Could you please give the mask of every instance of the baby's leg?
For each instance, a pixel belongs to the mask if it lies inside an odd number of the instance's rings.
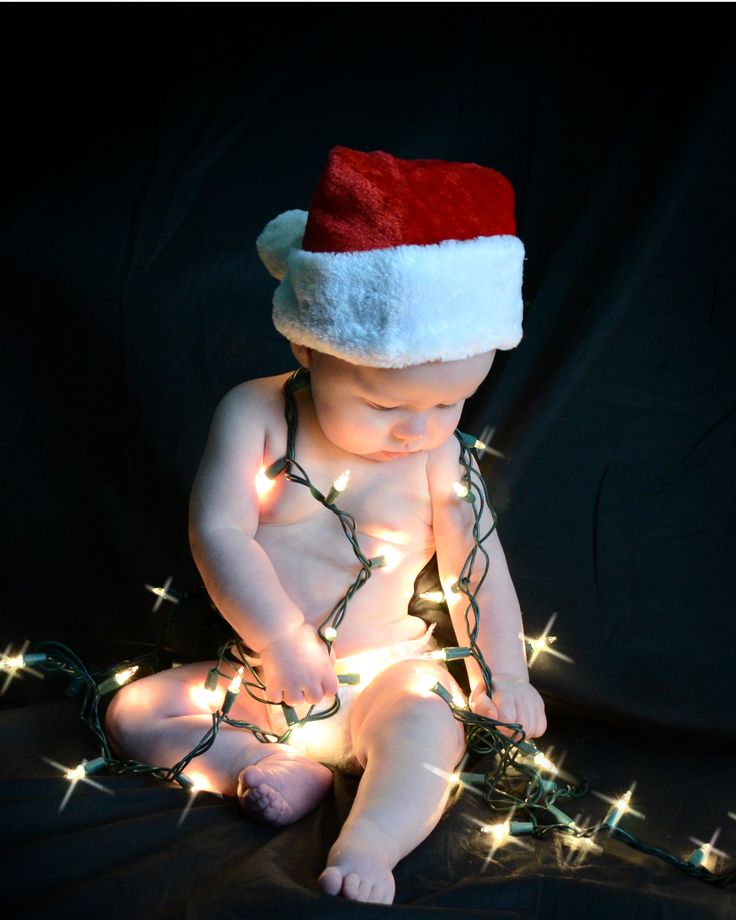
[[[238,798],[245,811],[252,817],[270,824],[287,824],[297,820],[317,805],[330,787],[332,775],[328,768],[303,757],[287,744],[260,743],[249,731],[222,723],[211,749],[191,761],[184,772],[206,788]],[[204,679],[214,662],[187,665],[158,673],[125,686],[113,698],[106,716],[107,729],[113,748],[119,756],[162,767],[171,767],[193,749],[212,725],[212,708],[203,692]],[[265,708],[242,689],[228,715],[233,719],[268,728]],[[220,678],[220,691],[224,694],[226,681]]]
[[[357,700],[352,724],[355,753],[365,768],[352,810],[328,856],[327,866],[320,877],[320,886],[325,893],[343,895],[352,900],[392,903],[394,893],[393,866],[427,837],[441,817],[449,795],[450,783],[438,773],[426,768],[425,763],[449,774],[460,759],[464,748],[464,733],[445,702],[426,688],[436,679],[452,692],[459,689],[445,669],[431,662],[407,661],[395,665],[378,676]]]

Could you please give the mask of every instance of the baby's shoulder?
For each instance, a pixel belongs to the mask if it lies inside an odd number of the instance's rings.
[[[280,419],[284,414],[283,385],[290,375],[286,374],[257,378],[240,383],[227,392],[222,398],[216,409],[216,415],[223,424],[251,424],[259,421],[267,427],[276,419]]]
[[[439,484],[444,488],[448,484],[457,480],[461,471],[460,458],[461,447],[455,434],[436,448],[428,452],[427,461],[427,476],[430,489]]]

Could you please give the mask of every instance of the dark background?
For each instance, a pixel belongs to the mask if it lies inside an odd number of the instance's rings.
[[[723,846],[736,852],[736,787],[723,765],[733,763],[736,711],[733,599],[736,442],[736,322],[734,318],[734,16],[728,4],[5,4],[1,10],[0,77],[5,90],[2,243],[4,458],[2,643],[59,639],[100,664],[153,644],[163,618],[143,584],[162,584],[168,575],[190,597],[177,606],[169,641],[186,657],[210,656],[219,640],[217,619],[203,597],[187,543],[187,498],[215,405],[229,388],[245,379],[292,368],[291,352],[270,323],[273,282],[256,255],[254,240],[267,221],[288,208],[306,208],[331,145],[480,163],[504,171],[517,191],[518,234],[525,243],[525,337],[517,350],[499,355],[489,380],[466,408],[462,427],[475,433],[495,425],[493,445],[506,456],[483,461],[529,635],[540,634],[554,612],[558,648],[576,663],[540,658],[531,674],[547,700],[551,741],[557,724],[579,739],[602,735],[611,782],[625,789],[635,768],[658,776],[661,746],[699,752],[698,764],[672,768],[667,796],[699,800],[707,827],[681,828],[677,814],[659,831],[681,847],[723,822]],[[17,704],[44,698],[41,682],[16,680],[2,702],[10,719]],[[579,743],[577,769],[591,768]],[[699,883],[683,879],[685,901]],[[613,868],[603,883],[618,888]]]

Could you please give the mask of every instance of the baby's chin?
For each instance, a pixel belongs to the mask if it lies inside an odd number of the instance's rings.
[[[416,450],[409,450],[399,452],[383,451],[372,454],[362,455],[367,459],[379,462],[388,462],[401,461],[419,452]]]

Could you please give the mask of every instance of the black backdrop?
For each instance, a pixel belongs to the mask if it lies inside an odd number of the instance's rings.
[[[682,738],[684,745],[732,744],[736,733],[733,627],[736,328],[731,282],[734,247],[734,28],[730,4],[11,4],[2,8],[5,147],[2,234],[4,457],[3,642],[59,638],[99,662],[153,642],[161,621],[143,584],[160,584],[169,575],[193,596],[179,606],[171,636],[186,657],[210,654],[217,640],[217,621],[201,598],[186,538],[187,497],[215,404],[242,379],[285,371],[294,361],[269,320],[273,282],[257,258],[254,240],[268,219],[289,208],[305,208],[331,145],[488,164],[508,174],[517,191],[518,233],[525,243],[525,337],[517,350],[499,356],[490,378],[466,409],[462,427],[475,433],[494,425],[493,446],[505,455],[483,461],[529,634],[539,634],[555,612],[556,647],[576,661],[541,658],[532,672],[554,719],[605,720],[619,730]],[[33,681],[16,682],[3,700],[6,708],[41,690]],[[733,782],[719,788],[717,813],[736,808]]]

